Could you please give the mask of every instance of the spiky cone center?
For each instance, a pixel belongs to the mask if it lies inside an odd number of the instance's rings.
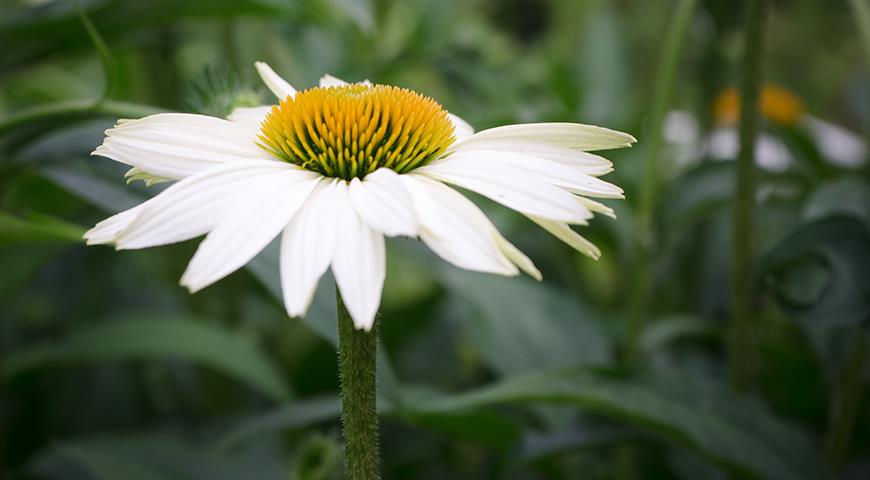
[[[441,156],[454,140],[454,128],[445,109],[434,100],[407,89],[383,85],[352,84],[343,86],[311,88],[280,101],[264,119],[258,138],[262,147],[283,160],[320,173],[325,176],[345,179],[362,178],[380,168],[385,167],[402,174],[422,166]]]

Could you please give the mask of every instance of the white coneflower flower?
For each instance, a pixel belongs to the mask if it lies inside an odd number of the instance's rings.
[[[844,168],[855,168],[863,165],[867,162],[868,147],[859,136],[845,128],[818,118],[807,113],[799,98],[789,90],[773,85],[766,85],[760,93],[759,108],[762,118],[770,123],[790,128],[797,128],[807,133],[824,159],[834,165]],[[736,159],[739,149],[737,123],[740,112],[740,97],[737,91],[732,88],[719,93],[713,104],[714,128],[706,138],[701,137],[698,121],[694,115],[688,112],[676,110],[667,114],[662,134],[667,143],[675,147],[674,157],[677,166],[684,167],[706,156],[714,160],[728,161]],[[762,131],[757,138],[755,149],[756,165],[766,170],[779,173],[787,170],[795,164],[794,156],[784,142],[772,134]]]
[[[595,212],[613,216],[611,209],[586,197],[623,198],[622,189],[596,178],[613,170],[611,162],[587,151],[626,147],[636,141],[631,135],[603,128],[571,123],[546,123],[504,126],[475,133],[466,122],[446,112],[438,102],[406,89],[366,82],[349,84],[330,76],[322,77],[320,86],[299,92],[263,63],[256,64],[261,78],[281,102],[274,106],[237,109],[227,120],[195,114],[168,113],[118,122],[94,153],[131,166],[134,178],[178,180],[150,200],[99,223],[84,236],[90,244],[113,244],[119,249],[134,249],[174,243],[207,234],[180,280],[193,293],[242,267],[280,234],[280,273],[285,306],[290,317],[305,314],[320,278],[330,266],[340,292],[357,328],[370,330],[379,304],[385,275],[384,236],[418,237],[448,263],[470,270],[511,276],[523,271],[540,280],[540,274],[531,261],[502,236],[477,206],[447,184],[474,191],[521,213],[569,245],[594,258],[600,251],[568,225],[585,225]]]

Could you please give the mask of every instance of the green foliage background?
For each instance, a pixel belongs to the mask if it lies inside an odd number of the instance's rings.
[[[626,188],[627,201],[611,203],[620,219],[599,219],[581,232],[603,248],[598,262],[581,256],[523,219],[476,197],[503,232],[534,260],[545,276],[543,283],[473,274],[445,264],[412,240],[390,241],[384,298],[379,379],[385,478],[622,479],[777,479],[870,478],[870,410],[862,392],[867,360],[864,328],[870,317],[870,182],[867,166],[847,169],[831,164],[801,128],[766,125],[766,132],[783,140],[795,161],[784,173],[759,172],[754,339],[752,389],[730,392],[726,382],[733,162],[677,163],[674,148],[664,145],[654,170],[657,189],[649,231],[638,227],[643,166],[659,133],[656,108],[677,108],[695,113],[704,133],[713,127],[710,106],[717,92],[739,81],[742,1],[702,0],[691,10],[671,83],[663,83],[667,35],[681,0],[290,0],[80,0],[81,15],[72,1],[0,1],[0,479],[333,479],[342,476],[332,279],[325,279],[306,319],[287,319],[281,305],[274,245],[242,270],[193,297],[176,284],[197,241],[138,252],[85,247],[80,236],[88,226],[157,192],[161,186],[124,185],[122,166],[90,154],[115,119],[169,110],[225,115],[234,107],[271,101],[254,72],[253,61],[265,60],[297,87],[312,86],[323,73],[408,87],[434,97],[479,129],[513,122],[568,121],[599,124],[636,134],[638,147],[608,154],[617,169],[608,179]],[[861,1],[771,1],[765,59],[766,78],[797,93],[810,113],[865,135],[870,131],[870,89],[859,25]],[[651,292],[641,311],[644,328],[631,346],[627,318],[641,278],[637,255],[647,259]],[[634,348],[637,362],[621,360]]]

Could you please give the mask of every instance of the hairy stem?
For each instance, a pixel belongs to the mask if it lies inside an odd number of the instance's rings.
[[[336,286],[336,296],[338,323],[339,372],[341,388],[342,420],[345,445],[345,468],[347,480],[374,480],[380,478],[379,465],[379,445],[378,418],[376,408],[376,383],[377,321],[370,332],[356,329]]]
[[[755,284],[753,272],[754,248],[754,225],[756,194],[755,146],[759,128],[760,118],[758,110],[759,97],[762,81],[762,61],[766,7],[766,0],[748,0],[745,4],[745,51],[742,63],[741,106],[739,134],[740,140],[740,149],[736,165],[736,181],[732,225],[731,318],[728,341],[729,365],[729,383],[735,390],[744,390],[751,386],[755,361],[755,350],[752,332],[753,326],[753,296]]]

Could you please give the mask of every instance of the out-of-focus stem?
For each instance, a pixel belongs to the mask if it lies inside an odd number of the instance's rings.
[[[831,463],[837,471],[841,471],[845,464],[849,452],[857,416],[864,392],[863,383],[864,371],[867,358],[867,344],[866,335],[860,327],[855,337],[855,341],[847,361],[836,380],[831,401],[830,409],[829,424],[826,440],[826,452]]]
[[[857,25],[860,37],[863,52],[865,56],[865,73],[870,76],[870,0],[849,0],[849,4],[853,12],[853,17]],[[865,122],[864,128],[866,135],[870,141],[870,122]],[[870,109],[870,105],[864,107]]]
[[[732,224],[731,320],[728,338],[729,368],[729,383],[735,390],[744,390],[751,385],[756,355],[752,332],[753,326],[753,300],[755,285],[753,272],[754,250],[754,224],[756,197],[755,145],[758,134],[760,119],[758,102],[762,79],[762,59],[764,47],[764,31],[766,12],[766,0],[747,0],[745,15],[745,49],[742,63],[741,102],[739,134],[740,149],[736,165],[736,180]]]
[[[338,321],[338,338],[340,387],[343,433],[345,445],[345,479],[350,480],[376,480],[380,478],[380,469],[378,418],[376,407],[376,382],[377,324],[368,332],[356,329],[336,286],[336,297]]]
[[[636,230],[637,242],[633,260],[635,276],[631,299],[628,306],[628,330],[624,351],[624,360],[629,364],[634,362],[638,354],[639,342],[645,319],[649,310],[649,302],[652,286],[651,258],[653,247],[653,236],[652,219],[656,204],[656,198],[659,182],[658,156],[663,142],[662,133],[664,119],[671,103],[672,94],[687,27],[692,17],[697,0],[681,0],[674,13],[668,30],[654,87],[654,98],[646,136],[648,141],[644,166],[639,189],[639,205]]]

